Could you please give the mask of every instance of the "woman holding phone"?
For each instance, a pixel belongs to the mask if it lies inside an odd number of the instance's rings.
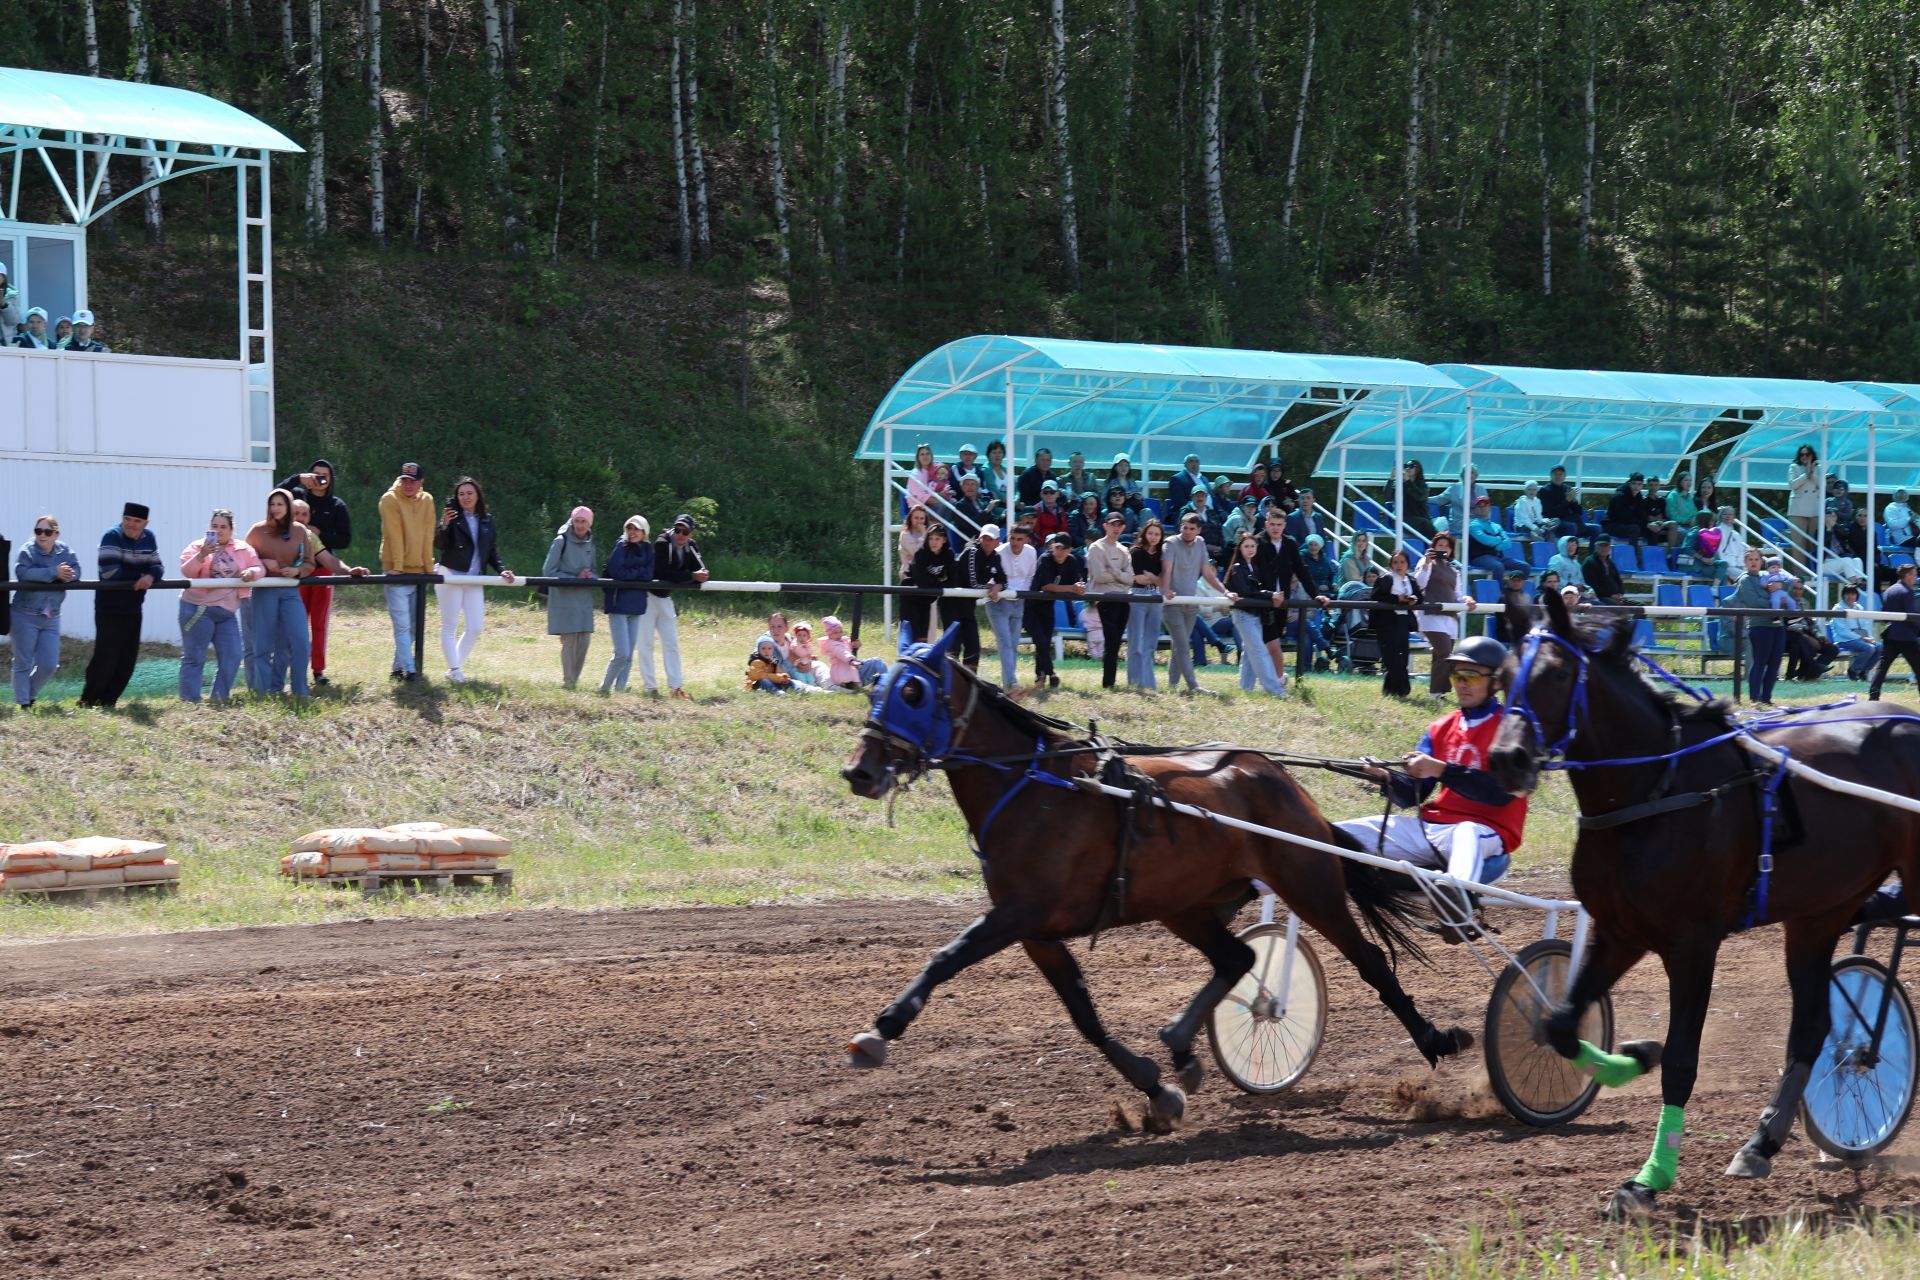
[[[240,664],[244,643],[239,617],[241,602],[251,594],[250,587],[191,587],[183,591],[178,609],[183,651],[178,676],[178,695],[182,702],[200,702],[207,651],[211,644],[217,662],[211,697],[215,702],[227,702]],[[235,541],[232,512],[217,508],[211,515],[207,533],[181,551],[179,561],[184,577],[191,579],[238,579],[248,583],[264,575],[259,555],[246,541]]]
[[[1462,603],[1459,591],[1460,573],[1453,560],[1455,545],[1451,534],[1442,532],[1435,535],[1415,570],[1414,579],[1424,603],[1431,611],[1420,613],[1418,629],[1427,639],[1432,648],[1429,692],[1443,697],[1450,691],[1447,659],[1460,634],[1458,614],[1431,610],[1430,606]]]
[[[504,568],[497,551],[495,526],[477,480],[462,475],[448,501],[435,536],[439,572],[450,581],[435,585],[440,617],[441,642],[451,684],[465,683],[464,663],[470,655],[484,626],[484,587],[462,584],[459,579],[480,577],[489,569],[512,585],[515,576]],[[464,632],[455,635],[464,620]]]
[[[309,696],[310,629],[297,588],[277,588],[261,591],[251,599],[247,668],[248,687],[254,693],[280,692],[290,677],[294,697],[303,699]],[[291,492],[274,488],[267,498],[266,518],[252,525],[244,541],[257,553],[266,578],[296,579],[312,576],[317,567],[309,556],[308,529],[293,518]]]

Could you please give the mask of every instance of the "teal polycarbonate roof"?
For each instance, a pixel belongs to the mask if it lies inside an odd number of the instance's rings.
[[[1833,385],[1854,393],[1867,403],[1867,411],[1823,428],[1820,423],[1753,426],[1730,448],[1722,472],[1737,477],[1739,464],[1746,464],[1755,484],[1765,484],[1783,472],[1802,445],[1812,445],[1827,470],[1839,473],[1852,487],[1865,487],[1871,473],[1876,490],[1920,487],[1920,384],[1849,382]]]
[[[1860,422],[1876,407],[1859,393],[1839,384],[1778,379],[1724,378],[1668,373],[1547,369],[1475,364],[1435,365],[1466,389],[1466,395],[1399,426],[1405,449],[1397,451],[1393,407],[1364,402],[1349,413],[1324,450],[1317,469],[1361,478],[1389,476],[1399,456],[1420,459],[1430,476],[1457,474],[1467,462],[1469,413],[1472,418],[1472,457],[1484,480],[1496,483],[1543,479],[1552,466],[1564,465],[1586,483],[1615,483],[1635,472],[1664,476],[1697,447],[1703,433],[1722,418],[1795,432]]]
[[[1188,452],[1198,453],[1207,471],[1248,469],[1291,408],[1305,403],[1332,411],[1354,402],[1403,404],[1414,411],[1460,394],[1455,381],[1431,367],[1396,359],[981,335],[950,342],[920,359],[890,390],[873,413],[855,456],[862,459],[910,457],[918,443],[931,444],[937,458],[952,458],[964,442],[984,451],[993,440],[1006,438],[1011,417],[1017,461],[1044,444],[1058,455],[1081,449],[1099,466],[1113,453],[1127,452],[1136,465],[1164,471],[1178,467]]]
[[[298,153],[303,149],[278,131],[230,105],[193,91],[150,84],[13,68],[0,68],[0,125],[58,133],[75,132],[188,144]]]

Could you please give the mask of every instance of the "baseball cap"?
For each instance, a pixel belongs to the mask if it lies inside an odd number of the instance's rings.
[[[673,521],[672,528],[676,530],[684,527],[689,533],[693,532],[696,528],[695,520],[688,513],[681,513],[676,515]]]
[[[1041,486],[1041,491],[1045,492],[1049,491],[1058,492],[1060,487],[1052,480],[1050,479],[1043,482]]]
[[[401,465],[398,472],[399,478],[425,481],[424,469],[416,462],[406,462]]]
[[[26,318],[31,318],[36,315],[44,320],[49,318],[49,314],[44,308],[37,306],[29,308],[26,314]]]
[[[1072,539],[1066,533],[1055,533],[1048,538],[1048,545],[1053,546],[1072,547]]]
[[[1125,514],[1119,511],[1109,511],[1103,521],[1103,525],[1119,524],[1123,525],[1127,522]]]
[[[962,455],[971,453],[976,454],[979,452],[974,445],[970,443],[962,444],[957,452]]]
[[[94,313],[89,309],[79,309],[72,315],[72,322],[77,325],[95,325]]]
[[[1003,536],[1002,531],[997,524],[989,523],[980,527],[979,536],[993,538],[999,541]]]

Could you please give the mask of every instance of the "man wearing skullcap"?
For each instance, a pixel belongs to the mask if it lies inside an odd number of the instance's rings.
[[[136,667],[146,590],[163,577],[156,537],[148,528],[149,507],[134,501],[124,504],[122,520],[103,534],[97,555],[98,580],[103,583],[133,583],[132,589],[105,589],[94,592],[95,649],[87,667],[80,703],[89,707],[113,707],[124,692]]]

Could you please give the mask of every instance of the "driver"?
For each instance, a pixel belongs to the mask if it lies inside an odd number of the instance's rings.
[[[1397,814],[1349,820],[1335,825],[1357,840],[1362,850],[1446,873],[1460,882],[1487,884],[1498,880],[1521,845],[1528,802],[1503,790],[1484,768],[1503,719],[1503,707],[1493,692],[1493,677],[1507,656],[1507,647],[1489,636],[1465,639],[1449,656],[1451,686],[1459,707],[1431,723],[1415,751],[1405,757],[1404,771],[1369,768],[1396,807],[1419,807],[1418,814]]]

